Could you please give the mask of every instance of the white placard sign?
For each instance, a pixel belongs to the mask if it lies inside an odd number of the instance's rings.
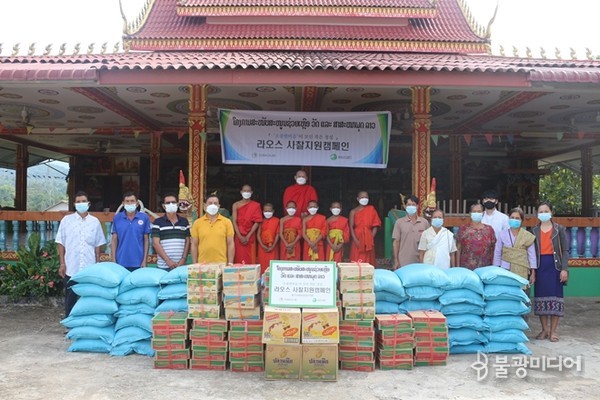
[[[274,260],[270,262],[269,305],[280,307],[302,307],[319,308],[336,307],[336,288],[337,274],[335,262],[303,261],[284,261]]]

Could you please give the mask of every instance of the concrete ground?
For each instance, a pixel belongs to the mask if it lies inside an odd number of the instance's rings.
[[[532,339],[540,330],[539,321],[531,317],[530,348],[533,352],[533,356],[543,364],[542,356],[551,357],[550,363],[556,364],[557,357],[582,357],[581,371],[575,371],[576,367],[561,372],[554,368],[544,371],[540,367],[526,370],[523,378],[516,377],[516,368],[508,368],[508,378],[495,378],[497,370],[492,364],[506,362],[489,355],[488,378],[477,381],[477,371],[470,366],[476,361],[476,355],[450,356],[447,367],[418,367],[411,371],[376,371],[371,373],[340,371],[338,383],[312,383],[297,381],[265,381],[261,373],[242,373],[184,370],[154,370],[150,358],[136,355],[117,359],[104,354],[72,353],[66,352],[69,342],[63,337],[64,329],[59,325],[62,309],[57,307],[10,305],[0,306],[0,399],[83,399],[87,400],[146,399],[328,399],[503,399],[600,399],[600,302],[595,299],[579,299],[569,298],[566,302],[566,315],[558,331],[562,339],[557,343]],[[512,362],[514,356],[508,355],[507,361]]]

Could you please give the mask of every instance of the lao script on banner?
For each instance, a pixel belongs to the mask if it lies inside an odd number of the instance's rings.
[[[317,113],[228,110],[219,109],[219,116],[222,156],[224,164],[302,165],[315,166],[385,168],[388,164],[391,117],[390,112],[355,112],[335,113],[329,112]]]
[[[270,261],[270,276],[269,305],[281,307],[306,307],[317,308],[336,307],[336,283],[337,279],[335,262],[322,262],[278,261]]]

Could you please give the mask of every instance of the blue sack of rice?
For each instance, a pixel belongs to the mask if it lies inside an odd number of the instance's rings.
[[[179,283],[177,284],[169,284],[162,287],[158,293],[158,299],[161,300],[178,299],[183,298],[187,298],[187,283]]]
[[[152,333],[144,329],[130,326],[131,327],[126,327],[117,331],[114,336],[113,343],[112,341],[113,346],[118,346],[125,343],[132,343],[140,340],[149,339],[152,337]]]
[[[531,300],[530,299],[522,288],[517,286],[501,285],[497,285],[485,285],[484,290],[484,298],[487,300],[514,300],[521,301],[527,304],[529,304]]]
[[[467,328],[460,328],[456,329],[448,329],[448,341],[451,346],[477,344],[475,343],[484,344],[488,342],[487,337],[481,332],[473,329]]]
[[[441,308],[440,302],[436,300],[432,301],[418,301],[408,300],[398,305],[399,312],[405,314],[412,311],[429,310],[435,310],[439,311]]]
[[[487,316],[516,315],[521,315],[528,314],[531,310],[530,306],[527,305],[520,301],[512,300],[492,300],[486,302],[484,309],[484,314]]]
[[[142,355],[150,356],[150,357],[154,356],[154,350],[151,345],[151,340],[146,339],[130,343],[124,343],[113,347],[110,352],[110,356],[124,356],[135,353]]]
[[[152,332],[152,321],[153,315],[143,314],[134,314],[136,315],[131,315],[120,317],[117,321],[115,325],[115,330],[117,331],[124,328],[133,326],[143,329],[149,332]]]
[[[529,340],[522,330],[514,329],[505,329],[505,330],[494,332],[488,331],[483,333],[487,338],[489,342],[504,342],[521,343],[528,342]]]
[[[392,303],[384,301],[376,301],[376,314],[398,314],[399,310],[398,305],[397,303]]]
[[[458,345],[450,346],[449,351],[450,354],[474,354],[481,353],[485,352],[485,346],[479,343],[475,343],[477,344],[463,345]]]
[[[446,316],[447,324],[448,328],[456,329],[463,328],[468,328],[479,331],[483,331],[487,330],[487,326],[484,322],[483,318],[479,315],[469,314],[457,314]]]
[[[164,275],[160,279],[160,285],[167,285],[183,283],[187,283],[188,273],[188,266],[181,266],[170,270]]]
[[[99,339],[109,344],[111,344],[115,335],[115,331],[114,326],[103,327],[83,326],[72,328],[66,335],[66,338],[70,340],[91,339]]]
[[[119,292],[119,287],[106,287],[95,284],[89,283],[77,283],[70,288],[79,296],[82,297],[101,297],[110,300],[115,300]]]
[[[112,345],[100,339],[82,339],[80,340],[75,340],[69,347],[67,351],[70,352],[81,352],[104,353],[109,353],[111,349]]]
[[[477,274],[473,271],[467,268],[461,267],[448,268],[450,269],[443,270],[446,274],[450,281],[444,288],[445,290],[464,289],[468,289],[476,293],[483,295],[484,291],[483,283]]]
[[[130,274],[128,270],[120,265],[112,262],[100,262],[86,267],[78,272],[70,279],[78,283],[89,283],[107,287],[116,287],[120,285],[124,278]]]
[[[115,314],[115,317],[119,317],[118,318],[130,315],[139,314],[137,313],[144,314],[154,315],[156,308],[144,303],[139,303],[135,304],[119,304],[118,310]]]
[[[484,285],[503,285],[523,287],[527,285],[529,281],[512,272],[497,266],[488,266],[486,267],[476,268],[474,271],[480,278]]]
[[[406,288],[406,294],[410,300],[419,301],[432,301],[437,299],[445,292],[441,289],[436,287],[426,286],[415,286]]]
[[[144,287],[159,286],[161,278],[168,274],[164,269],[148,267],[146,268],[138,268],[125,277],[121,283],[119,289],[119,293],[123,293],[132,289]]]
[[[112,315],[117,312],[118,308],[118,303],[114,300],[109,300],[104,298],[98,297],[80,297],[70,312],[69,316],[79,316],[99,314],[107,314]]]
[[[484,345],[485,351],[487,353],[505,353],[516,354],[521,353],[527,355],[531,355],[532,353],[525,344],[521,343],[501,342],[489,342]]]
[[[527,322],[521,316],[511,315],[503,315],[499,316],[485,316],[483,320],[486,325],[491,332],[495,332],[504,330],[509,329],[518,329],[523,331],[529,329]]]
[[[416,263],[407,265],[396,270],[395,274],[399,277],[403,287],[406,288],[417,286],[429,286],[437,288],[442,288],[446,286],[450,283],[450,280],[444,271],[433,265]]]
[[[484,315],[484,307],[467,303],[457,303],[455,304],[443,305],[440,310],[443,314],[447,316],[451,315],[464,314]]]
[[[387,302],[399,304],[407,300],[407,297],[401,297],[393,293],[392,293],[385,291],[374,291],[375,295],[376,301],[385,301]]]
[[[447,305],[453,304],[466,303],[475,305],[483,307],[485,303],[483,297],[479,294],[471,290],[467,289],[452,289],[444,292],[439,298],[439,300],[442,306]]]
[[[374,270],[374,291],[384,291],[388,292],[393,293],[400,297],[405,298],[407,297],[403,286],[398,276],[393,272],[389,270],[379,268]]]
[[[144,303],[152,307],[156,307],[158,304],[158,293],[160,289],[158,286],[150,286],[144,287],[134,288],[121,293],[116,297],[116,302],[120,304],[129,304]]]
[[[115,321],[115,316],[108,314],[90,314],[92,315],[72,316],[72,315],[60,321],[61,324],[67,328],[73,328],[83,326],[99,327],[98,328],[114,325]]]
[[[188,308],[187,299],[173,299],[171,300],[166,300],[161,303],[156,307],[155,314],[162,312],[187,312]]]

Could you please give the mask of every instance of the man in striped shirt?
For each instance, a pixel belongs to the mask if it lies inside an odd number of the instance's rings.
[[[152,236],[154,249],[157,254],[157,267],[164,269],[171,269],[186,264],[190,243],[190,226],[187,219],[177,214],[178,206],[178,200],[176,195],[169,193],[164,196],[162,206],[166,213],[163,217],[156,218],[152,225]]]

